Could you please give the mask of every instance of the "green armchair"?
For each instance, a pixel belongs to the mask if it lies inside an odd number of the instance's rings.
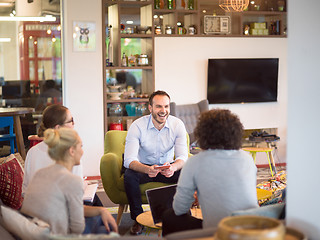
[[[123,158],[122,156],[124,152],[126,139],[127,131],[110,130],[106,133],[105,137],[104,154],[101,159],[100,164],[100,172],[103,186],[106,193],[110,200],[114,203],[119,205],[117,219],[117,223],[119,226],[123,212],[125,208],[128,204],[128,200],[126,194],[124,184],[124,175],[122,171],[123,165]],[[156,182],[149,182],[151,183],[140,184],[140,190],[143,204],[148,204],[145,192],[148,189],[169,185],[164,183]],[[189,137],[187,134],[188,145],[189,147]]]

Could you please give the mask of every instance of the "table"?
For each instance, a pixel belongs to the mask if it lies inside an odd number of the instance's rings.
[[[151,211],[146,211],[137,216],[137,218],[136,219],[138,223],[146,227],[146,233],[147,235],[150,233],[151,229],[157,229],[158,231],[158,236],[161,237],[162,229],[162,223],[156,224],[155,226],[152,216]],[[191,211],[191,215],[197,218],[203,219],[202,218],[202,214],[201,209],[197,208],[192,208]]]
[[[252,146],[256,148],[258,147],[257,144],[260,143],[265,142],[267,146],[267,148],[272,149],[273,149],[272,145],[271,144],[272,142],[276,142],[280,140],[278,139],[274,140],[270,141],[272,140],[266,140],[260,139],[258,140],[248,140],[254,145]],[[271,166],[272,168],[271,172],[274,172],[275,175],[277,172],[275,163],[272,153],[272,151],[268,151],[267,153],[271,162]]]
[[[24,116],[26,114],[31,113],[35,111],[34,108],[16,107],[18,108],[0,108],[0,117],[12,116],[14,120],[14,128],[16,136],[18,151],[23,159],[25,160],[26,156],[26,154],[23,136],[21,125],[20,116]]]
[[[241,148],[245,151],[247,151],[251,153],[255,164],[256,164],[256,156],[257,152],[265,152],[267,155],[267,157],[270,169],[271,175],[274,176],[273,171],[275,171],[275,164],[273,158],[271,160],[272,152],[273,148],[266,147],[268,148],[262,147],[244,147],[246,148]]]

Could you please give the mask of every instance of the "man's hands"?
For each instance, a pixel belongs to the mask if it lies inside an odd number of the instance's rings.
[[[150,166],[147,173],[149,177],[156,177],[158,173],[160,173],[166,177],[168,178],[172,176],[177,169],[175,168],[174,164],[169,164],[171,163],[167,162],[162,166],[169,166],[169,168],[165,169],[157,169],[158,165],[154,165]]]
[[[155,168],[160,166],[157,165],[154,165],[150,166],[143,164],[138,161],[132,161],[129,166],[130,168],[131,169],[135,171],[147,174],[148,176],[152,178],[156,177],[159,173],[163,175],[168,178],[173,176],[175,171],[180,170],[184,164],[184,161],[180,159],[178,159],[171,163],[167,162],[161,166],[169,166],[169,168],[167,169],[159,169]]]

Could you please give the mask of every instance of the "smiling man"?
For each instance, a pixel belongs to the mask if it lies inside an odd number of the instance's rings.
[[[152,93],[149,99],[149,110],[151,114],[140,118],[133,122],[127,134],[124,158],[124,166],[127,168],[124,177],[124,182],[127,196],[129,201],[131,217],[134,221],[137,216],[143,212],[142,203],[139,185],[144,183],[151,182],[177,183],[181,169],[188,157],[188,150],[186,134],[186,130],[183,122],[179,119],[170,115],[170,97],[165,91],[157,91]],[[133,235],[141,234],[142,230],[142,226],[135,221],[129,232]],[[167,166],[166,169],[157,168],[162,165]]]

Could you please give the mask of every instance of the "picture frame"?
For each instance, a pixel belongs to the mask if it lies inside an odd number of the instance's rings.
[[[207,34],[229,34],[231,31],[231,21],[230,16],[219,16],[205,15],[204,18],[204,33]]]
[[[96,24],[95,22],[91,22],[73,21],[73,51],[78,52],[91,52],[96,50]]]

